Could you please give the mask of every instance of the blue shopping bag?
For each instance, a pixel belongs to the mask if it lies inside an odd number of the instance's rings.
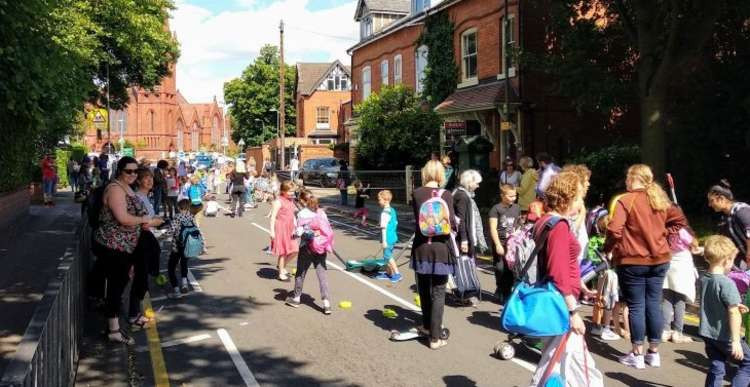
[[[537,256],[546,249],[547,239],[550,230],[563,218],[553,217],[546,220],[538,237],[534,241],[534,246],[528,257],[525,257],[525,264],[519,275],[518,281],[504,307],[501,316],[501,328],[507,332],[528,336],[539,337],[556,336],[564,334],[569,331],[569,311],[562,295],[548,278],[541,278],[535,284],[530,284],[527,274],[532,265],[536,264]],[[537,274],[545,271],[537,267]]]

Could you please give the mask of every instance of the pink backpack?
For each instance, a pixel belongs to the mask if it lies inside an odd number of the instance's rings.
[[[311,250],[317,254],[323,254],[332,252],[333,246],[333,238],[334,234],[326,214],[322,209],[318,209],[314,217],[300,219],[298,226],[304,227],[316,232],[317,235],[312,238],[308,243]]]

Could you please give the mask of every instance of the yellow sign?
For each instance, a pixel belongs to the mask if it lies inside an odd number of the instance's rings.
[[[507,121],[503,121],[502,120],[500,128],[502,132],[503,131],[511,130],[513,124],[511,122]]]
[[[91,126],[99,130],[105,130],[107,127],[107,121],[108,113],[106,109],[101,108],[99,109],[93,109],[88,112],[87,116],[87,120]]]

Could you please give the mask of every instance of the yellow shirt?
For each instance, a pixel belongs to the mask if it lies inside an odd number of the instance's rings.
[[[536,194],[535,190],[539,176],[537,172],[534,168],[529,168],[523,173],[520,185],[517,191],[519,205],[522,211],[527,211],[530,203],[536,199]]]

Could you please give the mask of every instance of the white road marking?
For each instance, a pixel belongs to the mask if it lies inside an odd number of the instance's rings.
[[[270,236],[270,230],[254,222],[251,224],[253,225],[269,234]]]
[[[201,334],[185,338],[166,341],[161,343],[161,348],[166,348],[178,345],[192,343],[204,340],[211,338],[211,334]]]
[[[197,281],[193,275],[191,270],[189,268],[188,271],[188,281],[194,289],[198,292],[203,292],[202,288],[198,281]]]
[[[344,226],[357,231],[371,235],[377,235],[380,233],[377,233],[362,229],[358,227],[350,225],[346,223],[336,221],[332,219],[329,219],[330,222],[339,225]]]
[[[413,311],[421,314],[421,308],[386,290],[372,283],[353,273],[347,271],[343,268],[327,259],[327,264],[363,284],[393,300]],[[517,358],[514,358],[510,360],[523,368],[533,373],[536,369],[536,365]],[[270,232],[269,230],[255,223],[253,225],[266,232]]]
[[[242,322],[238,325],[242,326],[246,326],[250,323],[246,322]]]
[[[158,296],[160,297],[155,297],[150,300],[153,302],[157,302],[162,301],[167,299],[167,297],[165,296]]]
[[[228,332],[224,329],[218,329],[217,332],[219,337],[230,356],[234,364],[247,387],[256,386],[260,386],[237,349]]]

